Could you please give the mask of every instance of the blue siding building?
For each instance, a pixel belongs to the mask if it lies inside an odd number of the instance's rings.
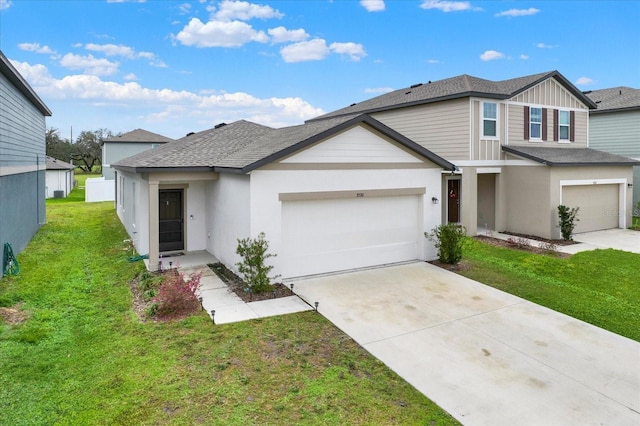
[[[7,242],[11,244],[16,255],[24,249],[41,225],[45,223],[45,201],[46,145],[45,141],[46,117],[51,116],[51,112],[30,86],[9,61],[0,50],[0,250]],[[3,273],[0,267],[0,278]]]

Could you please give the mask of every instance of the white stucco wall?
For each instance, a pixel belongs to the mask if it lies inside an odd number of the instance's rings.
[[[282,245],[281,210],[282,204],[279,200],[279,193],[298,192],[389,189],[404,188],[427,188],[423,198],[423,221],[421,233],[430,230],[441,222],[440,205],[432,204],[432,197],[440,198],[440,182],[441,168],[420,168],[418,169],[393,169],[319,170],[256,170],[251,173],[250,203],[251,207],[250,226],[250,234],[253,238],[263,231],[270,244],[270,253],[280,254]],[[423,237],[424,243],[420,250],[419,257],[424,260],[436,258],[436,252],[433,244]],[[269,259],[274,267],[273,274],[282,274],[279,257]]]
[[[130,239],[134,242],[134,246],[139,254],[147,254],[149,250],[149,225],[148,202],[148,182],[143,179],[141,175],[123,172],[118,172],[117,192],[115,202],[117,214],[124,226]],[[114,183],[114,180],[106,182]]]
[[[196,181],[190,183],[186,191],[185,202],[186,200],[185,216],[184,220],[186,240],[185,241],[187,251],[198,251],[207,249],[207,233],[202,231],[206,229],[207,218],[206,220],[206,202],[207,198],[206,189],[206,185],[204,181]]]
[[[206,183],[206,209],[207,213],[206,234],[206,249],[228,267],[236,270],[235,264],[240,260],[235,253],[238,238],[245,238],[250,236],[249,214],[250,206],[250,177],[246,175],[225,174],[221,173],[218,180]]]

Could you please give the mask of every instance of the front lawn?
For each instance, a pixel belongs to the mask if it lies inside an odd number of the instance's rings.
[[[459,273],[465,276],[600,327],[640,342],[640,255],[611,249],[582,252],[567,258],[535,254],[489,245],[470,238],[465,246],[463,261],[467,267]]]
[[[240,323],[214,326],[204,312],[182,321],[171,323],[140,323],[132,308],[132,296],[128,283],[141,269],[142,263],[127,263],[122,241],[127,238],[113,210],[113,203],[85,204],[75,190],[67,200],[47,201],[47,223],[18,258],[21,274],[0,279],[0,390],[0,425],[87,424],[155,425],[236,424],[457,424],[455,420],[383,365],[316,312],[309,312]]]

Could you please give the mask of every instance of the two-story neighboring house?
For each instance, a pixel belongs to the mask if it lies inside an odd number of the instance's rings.
[[[640,161],[640,89],[625,87],[615,87],[613,88],[589,91],[584,93],[596,104],[596,109],[590,111],[589,143],[592,148],[615,154],[626,156]],[[635,207],[640,201],[640,166],[634,166],[633,201]]]
[[[46,116],[52,115],[49,109],[0,50],[0,242],[3,247],[6,242],[10,243],[15,255],[23,250],[45,220],[45,192],[46,154],[45,142]]]
[[[557,71],[553,71],[502,81],[491,81],[467,75],[411,86],[361,102],[314,119],[309,122],[365,113],[456,165],[458,169],[453,173],[447,172],[442,174],[442,222],[462,223],[472,235],[484,229],[513,232],[549,238],[559,238],[557,206],[561,204],[580,207],[579,220],[576,232],[581,232],[627,226],[630,222],[632,166],[638,163],[629,158],[589,149],[589,112],[597,106]]]
[[[102,141],[102,176],[107,180],[114,180],[114,171],[111,167],[111,164],[123,159],[172,141],[173,139],[151,132],[141,129],[134,130]]]

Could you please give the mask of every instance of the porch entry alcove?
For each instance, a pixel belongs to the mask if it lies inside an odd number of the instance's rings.
[[[158,194],[159,200],[159,251],[164,252],[180,250],[184,249],[184,189],[160,189]]]

